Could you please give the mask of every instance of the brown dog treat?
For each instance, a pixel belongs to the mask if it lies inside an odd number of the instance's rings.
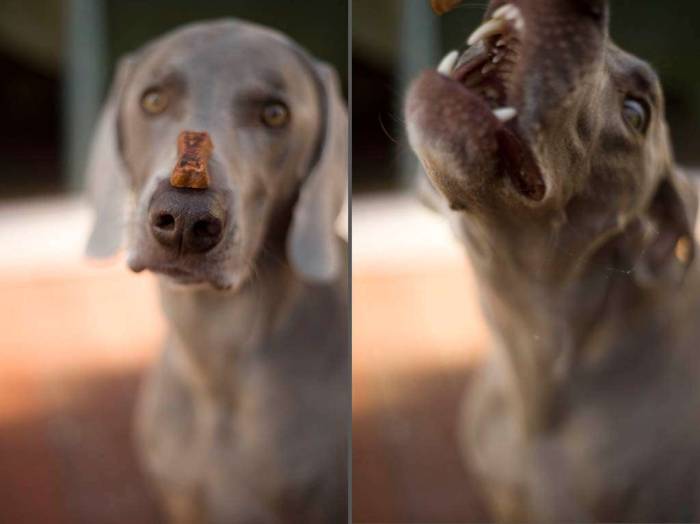
[[[431,0],[431,4],[433,11],[439,15],[444,14],[454,9],[458,5],[460,4],[462,0]]]
[[[208,161],[214,146],[207,132],[184,131],[179,134],[177,142],[178,154],[178,159],[171,176],[170,182],[173,187],[182,188],[205,189],[209,186]]]

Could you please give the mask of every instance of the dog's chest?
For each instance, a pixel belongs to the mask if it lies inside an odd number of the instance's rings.
[[[269,512],[305,512],[310,504],[314,513],[323,512],[345,489],[336,472],[343,471],[345,414],[336,408],[343,405],[342,377],[334,377],[334,373],[320,381],[301,374],[293,375],[268,361],[248,366],[237,378],[237,393],[223,403],[206,396],[197,386],[182,380],[166,357],[166,364],[156,368],[145,389],[140,416],[141,442],[147,469],[161,487],[176,486],[187,497],[205,499],[204,506],[215,505],[223,515],[262,514]]]
[[[510,410],[493,410],[498,394],[492,391],[480,400],[486,408],[479,420],[480,429],[467,444],[472,461],[497,510],[506,508],[504,515],[517,520],[586,521],[640,521],[651,514],[656,521],[689,519],[697,496],[697,467],[700,463],[693,441],[694,428],[700,423],[692,408],[679,408],[682,402],[688,403],[689,398],[678,385],[657,384],[639,380],[635,395],[630,394],[619,381],[614,387],[621,389],[616,395],[601,387],[581,398],[573,399],[564,417],[554,426],[527,436],[517,422],[517,416]]]

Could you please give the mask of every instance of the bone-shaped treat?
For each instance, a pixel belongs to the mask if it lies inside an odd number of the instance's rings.
[[[208,162],[214,146],[207,132],[184,131],[179,134],[177,142],[178,158],[170,179],[170,184],[174,187],[180,188],[205,189],[209,186]]]
[[[431,0],[431,5],[433,9],[438,15],[442,15],[454,9],[458,5],[460,4],[462,0]]]

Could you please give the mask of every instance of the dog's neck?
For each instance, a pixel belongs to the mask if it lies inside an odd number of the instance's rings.
[[[632,356],[636,359],[664,359],[669,353],[659,351],[641,352],[643,348],[667,348],[676,339],[673,332],[675,324],[666,322],[668,317],[685,315],[684,311],[697,310],[699,301],[690,290],[700,288],[700,271],[697,263],[691,264],[681,282],[638,283],[632,270],[615,266],[614,255],[605,250],[588,260],[572,278],[562,280],[538,278],[510,259],[512,253],[502,252],[498,263],[481,260],[470,245],[469,253],[479,280],[483,310],[491,329],[497,357],[501,366],[505,361],[511,387],[517,388],[517,398],[521,399],[524,425],[535,431],[549,425],[556,416],[557,403],[577,381],[594,381],[599,371],[626,361]]]
[[[231,385],[231,373],[244,372],[246,366],[259,356],[260,348],[265,346],[266,341],[278,332],[280,324],[301,301],[307,288],[287,264],[272,261],[257,266],[255,273],[238,290],[231,292],[217,291],[209,287],[195,288],[179,288],[162,281],[160,286],[163,308],[172,331],[171,336],[179,359],[187,366],[205,387],[214,390]]]

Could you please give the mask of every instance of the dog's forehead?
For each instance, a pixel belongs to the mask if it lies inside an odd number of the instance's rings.
[[[237,21],[227,21],[196,24],[180,29],[153,42],[145,48],[140,70],[142,74],[158,77],[167,75],[173,72],[186,72],[190,75],[205,78],[215,72],[218,79],[233,77],[254,79],[260,77],[267,81],[271,80],[291,86],[308,76],[309,68],[304,62],[297,47],[283,35],[272,30],[251,24]]]

